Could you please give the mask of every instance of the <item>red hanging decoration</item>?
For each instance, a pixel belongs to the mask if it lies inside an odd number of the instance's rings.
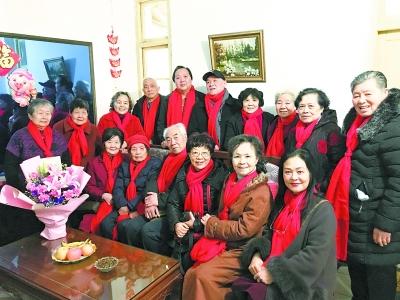
[[[0,39],[0,76],[4,76],[8,74],[20,60],[20,56],[10,47],[7,44],[3,43]]]
[[[119,68],[120,66],[119,49],[117,45],[118,41],[118,35],[114,35],[114,31],[112,27],[111,33],[107,35],[107,39],[109,44],[110,55],[109,62],[111,67],[110,69],[110,73],[113,79],[114,78],[119,78],[121,75],[122,70]]]

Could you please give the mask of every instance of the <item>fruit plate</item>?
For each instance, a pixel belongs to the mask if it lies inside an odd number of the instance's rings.
[[[71,260],[61,260],[57,259],[54,255],[57,250],[55,250],[52,255],[52,260],[59,263],[66,264],[70,264],[77,263],[84,260],[92,255],[95,251],[90,255],[86,256],[82,256],[78,259],[70,261]]]
[[[96,252],[96,245],[92,243],[88,238],[86,241],[78,242],[67,243],[63,241],[59,247],[53,251],[52,256],[51,256],[53,261],[64,264],[70,264],[77,263],[83,260],[84,260],[92,255]],[[62,247],[66,248],[69,250],[73,248],[81,248],[86,245],[90,245],[92,249],[93,252],[89,255],[81,255],[80,258],[73,260],[63,259],[65,260],[58,259],[56,256],[57,251]]]

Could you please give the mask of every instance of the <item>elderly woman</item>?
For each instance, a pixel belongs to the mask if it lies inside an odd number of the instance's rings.
[[[88,162],[87,167],[87,173],[91,176],[85,188],[90,197],[90,201],[95,201],[100,203],[95,216],[91,221],[90,232],[98,233],[100,224],[103,220],[112,210],[113,198],[112,194],[118,170],[123,161],[121,149],[124,139],[123,133],[117,128],[106,128],[102,136],[102,141],[104,149],[102,153]]]
[[[144,135],[143,129],[138,118],[130,113],[132,109],[133,105],[131,98],[127,92],[120,91],[115,93],[111,100],[110,107],[111,112],[106,114],[101,117],[97,126],[99,131],[100,135],[102,135],[105,129],[115,127],[119,128],[124,134],[126,140],[133,135],[137,134]]]
[[[285,145],[288,134],[296,125],[298,120],[295,104],[296,97],[294,93],[287,90],[276,93],[275,98],[275,107],[277,114],[275,118],[271,123],[268,128],[266,138],[266,148],[265,155],[270,163],[277,165],[279,165],[281,157],[285,154]]]
[[[291,132],[286,140],[286,153],[290,153],[299,148],[307,149],[311,154],[317,164],[315,176],[317,184],[316,187],[323,193],[325,192],[334,168],[344,153],[345,148],[344,143],[344,139],[340,132],[340,129],[337,123],[336,111],[329,109],[330,100],[324,92],[315,88],[306,88],[300,92],[295,101],[295,105],[298,111],[299,121]]]
[[[212,154],[214,151],[215,144],[212,138],[206,133],[194,133],[189,137],[186,148],[189,156],[190,162],[186,162],[178,172],[176,176],[174,184],[168,196],[167,213],[170,230],[176,238],[172,244],[173,248],[173,256],[181,260],[181,264],[184,270],[187,270],[193,263],[189,255],[193,243],[197,241],[205,229],[199,219],[206,214],[216,212],[221,189],[227,173],[223,165],[220,161],[212,159]]]
[[[183,123],[187,130],[191,119],[194,104],[198,102],[204,102],[204,94],[194,89],[192,82],[193,78],[191,70],[187,67],[181,66],[177,66],[173,72],[172,79],[176,86],[176,87],[168,97],[168,101],[160,102],[160,110],[159,117],[157,121],[157,133],[159,137],[162,137],[163,129],[177,123]]]
[[[231,139],[228,147],[234,171],[228,176],[221,193],[221,198],[217,215],[205,214],[201,219],[204,229],[204,235],[194,246],[190,254],[197,266],[189,269],[186,273],[184,278],[182,299],[225,299],[229,297],[230,285],[240,274],[241,268],[239,258],[245,245],[249,239],[261,235],[263,226],[266,222],[270,212],[271,200],[270,190],[267,184],[267,176],[264,172],[265,167],[262,158],[263,146],[256,137],[247,135],[240,135]]]
[[[353,299],[396,299],[396,265],[400,263],[400,150],[400,89],[387,90],[387,80],[384,74],[378,71],[366,71],[355,77],[351,84],[353,107],[345,118],[343,128],[346,135],[346,156],[340,161],[333,174],[327,193],[327,198],[332,201],[336,214],[338,224],[337,239],[337,255],[339,260],[347,260],[351,283]]]
[[[243,267],[250,271],[249,278],[238,278],[232,286],[237,299],[275,299],[279,300],[290,299],[334,299],[334,291],[336,283],[335,232],[336,225],[334,213],[331,204],[315,192],[315,168],[313,164],[313,158],[306,149],[298,149],[284,158],[279,177],[279,191],[274,208],[263,236],[252,240],[246,247],[241,258]]]
[[[113,190],[112,196],[114,209],[102,222],[100,226],[101,234],[106,237],[116,239],[127,244],[141,247],[141,241],[140,232],[142,227],[148,220],[144,217],[145,206],[144,202],[145,194],[145,187],[146,183],[151,176],[158,171],[161,165],[161,160],[148,154],[150,146],[147,137],[143,135],[134,135],[127,139],[130,160],[122,163],[118,171]]]
[[[267,132],[267,128],[274,118],[272,114],[263,111],[262,108],[264,104],[263,93],[255,88],[247,88],[239,93],[238,99],[241,107],[241,111],[233,115],[228,121],[226,125],[226,130],[223,149],[227,149],[229,140],[234,136],[241,134],[246,134],[256,136],[262,144],[265,144],[264,140]]]
[[[59,131],[64,137],[68,144],[68,151],[70,155],[72,164],[85,167],[88,161],[95,156],[96,148],[100,148],[100,137],[96,126],[91,123],[88,119],[89,106],[87,102],[78,98],[71,102],[69,110],[70,112],[69,117],[54,124],[53,129]]]
[[[6,177],[6,183],[19,189],[24,192],[26,186],[25,179],[19,166],[23,161],[36,156],[44,157],[61,156],[64,163],[69,163],[66,141],[61,133],[52,130],[49,126],[50,120],[54,109],[52,104],[48,100],[40,99],[36,99],[31,101],[27,109],[29,121],[27,126],[16,131],[11,138],[6,148],[5,161],[4,165]],[[39,231],[42,225],[36,218],[32,211],[2,205],[0,210],[2,215],[0,218],[5,226],[1,226],[1,230],[8,230],[6,234],[7,237],[1,238],[2,242],[15,240],[38,231]]]

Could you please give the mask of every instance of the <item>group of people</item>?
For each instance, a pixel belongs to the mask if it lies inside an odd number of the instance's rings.
[[[71,100],[68,116],[50,127],[54,106],[46,99],[33,99],[27,109],[29,120],[27,126],[15,132],[7,145],[5,167],[7,183],[24,191],[24,180],[19,165],[22,161],[37,155],[44,157],[60,155],[64,163],[84,166],[91,177],[86,187],[90,200],[97,204],[95,211],[88,215],[89,231],[138,247],[179,259],[184,277],[182,299],[333,299],[336,280],[337,260],[348,263],[353,299],[394,299],[396,290],[396,264],[400,262],[400,105],[400,89],[388,89],[385,75],[378,71],[365,71],[351,82],[353,108],[347,113],[342,130],[338,125],[335,111],[329,108],[330,100],[324,92],[315,88],[306,88],[297,95],[289,91],[277,92],[275,99],[276,116],[262,111],[264,101],[262,92],[253,88],[245,88],[236,100],[227,92],[225,76],[215,69],[203,75],[207,90],[206,96],[193,88],[190,68],[179,66],[174,70],[173,78],[176,88],[169,96],[161,96],[155,79],[148,78],[143,81],[143,95],[134,106],[128,92],[118,92],[112,97],[109,113],[102,116],[96,126],[88,120],[88,103],[80,99]],[[11,241],[39,230],[41,225],[30,211],[1,206],[2,229]],[[266,167],[268,163],[279,166],[278,191],[274,194]],[[162,159],[151,155],[151,144],[161,145],[168,151]],[[215,150],[227,150],[229,157],[229,166],[213,155]]]

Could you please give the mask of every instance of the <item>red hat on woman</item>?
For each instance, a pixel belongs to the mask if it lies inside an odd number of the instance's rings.
[[[143,144],[148,148],[150,148],[150,146],[148,138],[146,136],[138,134],[135,134],[127,139],[128,148],[129,150],[132,146],[133,145],[139,143]]]

